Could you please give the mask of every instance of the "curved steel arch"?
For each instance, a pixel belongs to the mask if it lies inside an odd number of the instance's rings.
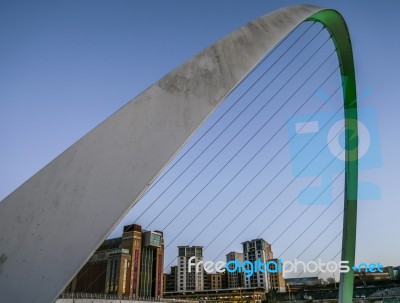
[[[354,64],[351,42],[348,30],[345,21],[339,13],[333,10],[323,10],[309,17],[308,20],[313,20],[322,23],[330,33],[335,44],[341,69],[343,89],[345,124],[345,186],[344,210],[343,227],[342,250],[342,255],[341,259],[349,262],[350,267],[354,267],[355,257],[356,235],[358,179],[358,129],[356,88]],[[339,289],[339,302],[342,303],[352,302],[353,295],[354,273],[351,269],[348,273],[341,273]]]
[[[187,62],[170,73],[131,101],[79,140],[13,192],[0,203],[0,302],[52,302],[90,256],[162,170],[200,125],[266,54],[304,20],[313,20],[323,23],[330,32],[337,48],[343,80],[346,134],[346,173],[344,229],[342,258],[354,264],[356,219],[357,181],[357,113],[354,68],[350,40],[344,20],[337,11],[306,5],[298,5],[278,10],[247,24],[209,47]],[[342,302],[351,302],[353,275],[349,273],[342,277],[341,290]],[[19,288],[22,280],[25,287]]]

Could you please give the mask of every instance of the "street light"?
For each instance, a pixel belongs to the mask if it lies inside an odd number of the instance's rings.
[[[240,302],[242,303],[242,291],[241,293],[242,288],[240,286],[239,288],[240,298]]]
[[[290,284],[287,284],[287,286],[289,294],[289,298],[290,302],[292,302],[292,298],[290,288]]]

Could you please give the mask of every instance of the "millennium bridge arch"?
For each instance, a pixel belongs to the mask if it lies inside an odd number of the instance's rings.
[[[124,106],[75,143],[3,200],[0,204],[0,298],[2,302],[52,302],[59,294],[126,213],[138,200],[163,169],[197,129],[226,97],[257,64],[280,41],[304,21],[315,21],[323,24],[330,33],[336,48],[342,78],[345,121],[345,182],[342,260],[349,261],[350,266],[354,265],[357,203],[358,154],[356,84],[351,43],[345,22],[339,13],[333,10],[307,5],[300,5],[281,9],[253,21],[223,38],[168,74]],[[353,272],[341,274],[340,293],[340,302],[352,302]],[[25,280],[23,288],[18,287]]]

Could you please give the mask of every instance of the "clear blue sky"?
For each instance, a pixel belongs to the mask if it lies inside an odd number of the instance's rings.
[[[253,19],[274,10],[301,1],[147,1],[0,1],[0,200],[6,196],[41,168],[92,128],[161,77],[215,41]],[[399,265],[400,204],[398,199],[400,163],[397,156],[399,149],[398,132],[400,128],[398,97],[400,60],[400,43],[398,37],[398,14],[400,4],[397,0],[371,1],[310,1],[311,4],[334,8],[342,13],[348,24],[352,38],[359,91],[368,89],[372,92],[361,102],[376,108],[382,158],[382,166],[368,172],[368,178],[380,186],[383,195],[379,201],[363,201],[359,208],[357,261],[379,261],[384,264]]]

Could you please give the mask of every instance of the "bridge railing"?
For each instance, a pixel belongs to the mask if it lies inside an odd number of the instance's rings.
[[[122,295],[118,296],[117,294],[92,293],[81,293],[79,292],[69,293],[66,292],[59,295],[58,299],[92,299],[107,300],[111,300],[143,302],[158,302],[181,303],[189,303],[187,302],[194,303],[198,301],[179,299],[164,298],[146,297],[139,297],[133,298],[128,296]]]

